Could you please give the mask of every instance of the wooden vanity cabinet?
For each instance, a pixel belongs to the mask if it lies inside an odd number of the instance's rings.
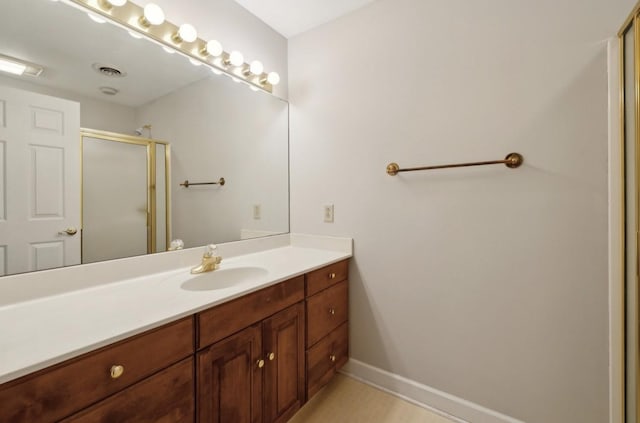
[[[170,367],[153,376],[142,381],[62,421],[61,423],[81,423],[112,422],[123,423],[194,422],[194,369],[193,356],[181,362]]]
[[[154,392],[158,394],[141,395],[149,400],[144,406],[166,410],[167,415],[182,415],[182,410],[188,411],[188,402],[193,416],[193,394],[183,390],[180,403],[166,405],[164,397],[159,394],[168,392],[162,384],[163,378],[156,379],[152,376],[180,361],[193,356],[193,316],[158,328],[7,383],[0,386],[0,422],[23,423],[39,423],[56,422],[128,388],[137,393]],[[96,418],[68,421],[135,421],[134,414],[130,414],[131,420],[112,420]],[[163,419],[168,422],[192,421],[192,419]],[[125,409],[130,413],[134,413],[138,407],[134,406]],[[181,378],[192,377],[192,372],[181,374]],[[131,394],[125,394],[124,398],[133,401]],[[139,384],[144,384],[144,388],[134,388]]]
[[[314,396],[318,391],[330,381],[335,374],[348,360],[348,261],[345,260],[307,274],[305,282],[306,288],[306,368],[307,400]]]
[[[0,385],[0,422],[23,423],[92,423],[96,422],[115,423],[283,423],[289,420],[335,373],[348,359],[348,269],[346,260],[243,296],[196,314],[13,381]]]
[[[248,295],[201,313],[198,317],[200,342],[204,343],[230,331],[229,327],[237,329],[250,320],[255,324],[218,341],[198,352],[197,367],[197,385],[198,423],[285,423],[304,403],[305,391],[305,345],[304,277],[299,277]]]

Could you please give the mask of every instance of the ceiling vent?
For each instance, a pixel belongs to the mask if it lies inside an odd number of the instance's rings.
[[[93,63],[92,67],[95,71],[104,76],[112,78],[121,78],[127,76],[126,72],[123,71],[114,67],[98,63]]]

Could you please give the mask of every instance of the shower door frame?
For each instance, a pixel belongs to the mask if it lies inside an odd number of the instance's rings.
[[[618,33],[619,47],[619,85],[620,139],[621,155],[620,159],[621,173],[621,262],[622,278],[621,282],[622,302],[620,306],[622,321],[623,344],[621,350],[622,376],[621,374],[622,391],[621,400],[618,405],[621,409],[624,422],[629,423],[640,423],[640,323],[639,319],[640,295],[639,273],[640,269],[640,171],[640,25],[640,3],[638,3],[624,23]],[[634,139],[627,140],[626,89],[627,76],[632,77],[634,97]],[[633,75],[626,75],[626,47],[625,36],[633,30],[634,52],[633,62],[634,68]],[[630,281],[627,275],[627,247],[632,242],[636,249],[635,266],[635,279]],[[631,330],[635,335],[636,343],[632,351],[635,361],[635,370],[628,367],[629,343],[628,334]],[[634,169],[627,169],[627,141],[633,142],[635,151],[633,162]],[[627,198],[627,182],[628,178],[635,185],[634,198]],[[634,222],[627,218],[627,206],[633,201],[635,206]],[[636,393],[634,400],[634,405],[629,405],[629,386],[633,386]],[[631,422],[628,410],[629,406],[634,406],[635,422]],[[635,284],[635,295],[632,299],[628,287],[631,283]],[[632,228],[633,238],[626,235]],[[629,301],[633,301],[633,309],[629,308]],[[626,178],[629,172],[634,173]],[[627,225],[634,225],[630,229]]]
[[[88,137],[107,141],[138,145],[146,147],[147,159],[147,254],[157,252],[157,168],[157,145],[164,145],[164,163],[165,171],[164,175],[165,195],[165,252],[169,248],[171,237],[171,214],[170,165],[171,155],[169,142],[160,140],[106,131],[84,128],[80,129],[80,155],[81,161],[80,174],[84,176],[84,138]],[[83,177],[81,177],[81,229],[84,230],[84,190]]]

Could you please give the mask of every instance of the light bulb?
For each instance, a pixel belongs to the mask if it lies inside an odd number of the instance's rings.
[[[206,52],[212,56],[217,57],[221,55],[223,51],[223,49],[221,43],[216,40],[211,40],[207,42],[206,48]]]
[[[264,70],[264,66],[263,65],[260,61],[256,60],[255,60],[251,62],[250,67],[249,69],[252,74],[256,75],[260,75],[262,74]]]
[[[278,73],[274,72],[270,72],[267,77],[267,82],[271,83],[270,84],[275,86],[275,85],[279,84],[280,80],[280,77]]]
[[[181,25],[178,32],[178,36],[183,40],[187,42],[192,42],[196,40],[197,38],[197,32],[195,28],[191,25],[189,24],[184,24],[182,25]]]
[[[109,3],[114,6],[119,7],[125,5],[127,2],[127,0],[105,0]]]
[[[147,23],[142,22],[143,26],[156,25],[161,25],[165,20],[165,15],[162,9],[157,5],[153,3],[148,3],[144,8],[144,19]]]
[[[229,60],[230,64],[237,67],[237,66],[241,66],[244,62],[244,58],[242,54],[241,53],[237,51],[233,51],[230,55]]]
[[[92,13],[88,13],[89,18],[95,22],[101,24],[106,23],[106,20],[97,15],[96,15]]]

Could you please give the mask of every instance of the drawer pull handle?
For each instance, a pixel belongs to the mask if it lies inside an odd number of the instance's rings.
[[[275,352],[274,354],[273,352],[269,354],[268,357],[269,360],[272,361],[275,359]]]
[[[336,310],[333,308],[329,308],[329,314],[333,316],[336,314]]]
[[[117,379],[123,375],[124,371],[124,366],[120,365],[113,365],[110,370],[110,374],[112,379]]]
[[[265,361],[261,359],[257,361],[257,364],[258,368],[263,368],[265,364]]]
[[[331,362],[335,362],[336,360],[336,356],[332,354],[329,357],[329,358]]]
[[[328,274],[329,279],[335,279],[336,277],[336,273],[332,273],[334,272],[330,273],[329,272],[329,276]]]

